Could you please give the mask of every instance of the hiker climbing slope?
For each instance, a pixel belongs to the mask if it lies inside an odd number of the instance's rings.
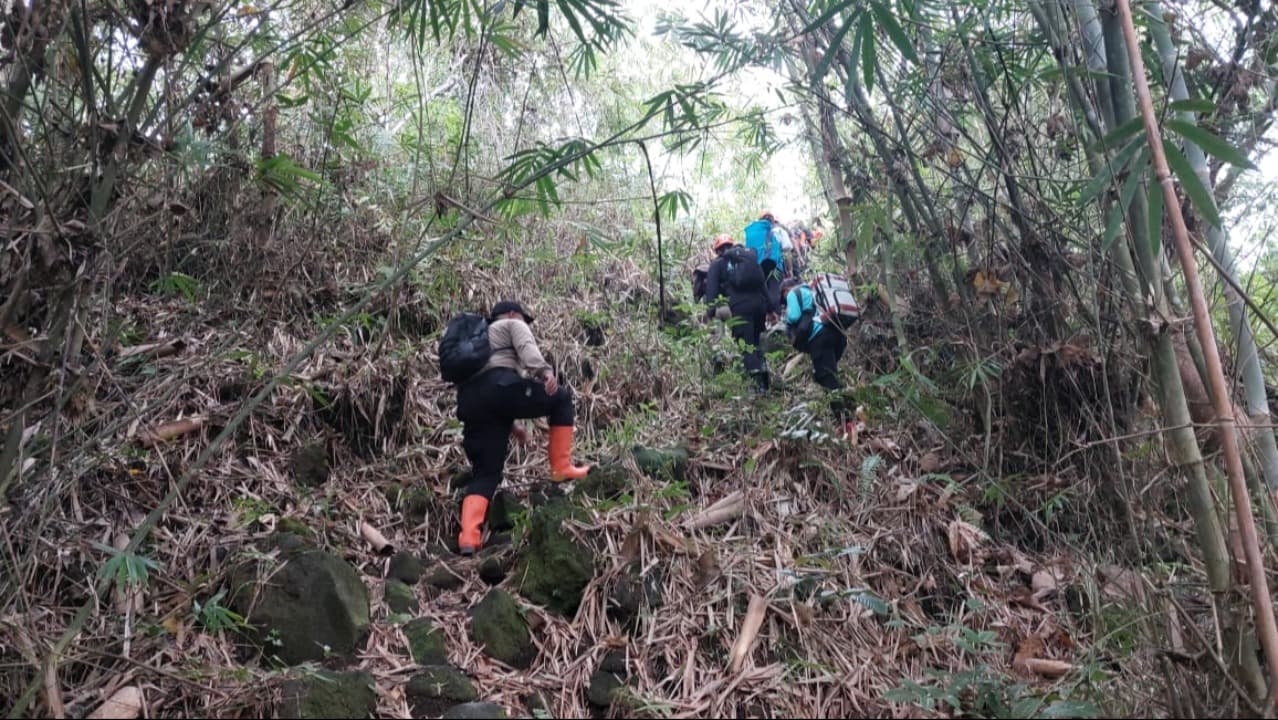
[[[743,362],[747,373],[751,376],[757,392],[764,392],[769,388],[770,380],[760,343],[770,305],[763,271],[753,251],[735,244],[730,236],[721,234],[714,239],[713,249],[717,256],[710,266],[707,276],[705,299],[708,306],[706,318],[714,317],[720,297],[726,297],[732,318],[730,326],[733,338],[742,341],[746,346]]]
[[[502,301],[494,306],[486,324],[489,357],[480,370],[457,382],[457,415],[463,424],[463,448],[472,466],[472,477],[462,504],[459,550],[463,555],[473,554],[482,547],[481,527],[490,502],[500,483],[515,419],[548,416],[550,428],[548,455],[552,482],[583,478],[590,468],[573,465],[572,458],[574,423],[573,397],[569,388],[560,385],[553,369],[544,359],[529,326],[533,319],[518,302]],[[446,370],[447,348],[455,321],[450,326],[441,345],[441,370]],[[473,326],[476,333],[480,327],[477,321]],[[463,342],[452,347],[467,347]],[[473,344],[482,345],[482,338]],[[452,380],[445,371],[445,380]]]
[[[754,251],[764,273],[767,290],[766,295],[768,303],[767,311],[771,313],[780,313],[782,303],[780,291],[781,280],[785,271],[782,242],[783,238],[777,230],[779,226],[771,212],[765,212],[755,221],[746,226],[744,230],[745,246]]]
[[[846,336],[840,330],[818,306],[817,299],[812,288],[794,279],[788,279],[782,286],[786,307],[785,321],[790,332],[794,347],[810,355],[816,382],[831,393],[830,406],[841,429],[846,435],[851,436],[853,423],[841,394],[842,383],[838,375],[838,364],[846,350],[847,342]]]

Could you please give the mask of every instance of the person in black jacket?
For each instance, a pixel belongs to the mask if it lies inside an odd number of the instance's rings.
[[[743,360],[746,371],[754,380],[756,393],[763,394],[770,387],[770,379],[760,342],[770,305],[767,295],[766,285],[762,283],[763,276],[752,251],[745,248],[735,248],[731,236],[721,234],[715,237],[713,248],[717,257],[711,264],[707,275],[705,301],[708,306],[706,318],[714,317],[721,297],[725,297],[732,317],[731,330],[734,339],[742,341],[746,347]],[[755,272],[759,282],[756,287],[752,277]],[[743,259],[735,259],[739,253]],[[741,268],[734,267],[741,262]]]

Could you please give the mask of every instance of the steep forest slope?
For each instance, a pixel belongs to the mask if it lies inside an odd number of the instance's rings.
[[[6,12],[0,126],[0,708],[13,717],[502,717],[1047,717],[1263,715],[1269,688],[1264,608],[1251,595],[1274,570],[1278,457],[1271,416],[1276,253],[1262,238],[1273,223],[1275,186],[1261,169],[1273,140],[1278,13],[1272,3],[1136,3],[1136,42],[1124,37],[1116,3],[901,0],[619,5],[602,0],[321,3],[317,2],[17,2]],[[865,307],[840,368],[857,432],[836,434],[827,396],[778,327],[764,338],[774,388],[754,397],[726,329],[693,304],[689,278],[716,232],[734,234],[767,209],[825,231],[813,267],[849,276]],[[436,349],[447,320],[506,298],[527,304],[541,348],[576,394],[578,454],[596,466],[583,481],[549,484],[544,423],[527,423],[529,443],[514,445],[488,519],[492,542],[474,559],[454,554],[466,467],[453,387],[440,379]],[[1233,503],[1188,283],[1172,245],[1175,206],[1187,216],[1228,375],[1252,497]],[[1252,501],[1265,552],[1255,564],[1233,509]],[[1134,77],[1153,83],[1159,138],[1140,122]],[[1167,206],[1149,148],[1168,152],[1179,202]]]

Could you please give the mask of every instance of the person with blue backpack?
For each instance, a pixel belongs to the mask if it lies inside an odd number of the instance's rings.
[[[716,316],[720,298],[726,298],[731,315],[730,326],[732,337],[745,345],[743,361],[747,373],[753,378],[756,394],[762,394],[769,389],[770,379],[761,345],[761,338],[766,326],[766,319],[770,306],[764,274],[753,250],[735,244],[729,235],[721,234],[714,239],[713,249],[717,257],[711,264],[708,271],[704,298],[707,305],[706,318]]]
[[[768,302],[768,313],[779,314],[781,309],[781,301],[780,284],[785,271],[783,240],[777,228],[781,227],[771,212],[764,212],[759,219],[747,225],[744,231],[745,247],[754,251],[764,275]]]
[[[548,454],[551,482],[580,479],[588,474],[590,467],[575,465],[572,460],[574,425],[573,396],[569,388],[560,384],[552,366],[543,358],[530,328],[533,318],[517,301],[498,301],[487,318],[476,314],[462,314],[450,321],[439,347],[441,377],[457,386],[457,417],[463,424],[463,448],[472,468],[472,477],[463,500],[458,545],[461,555],[472,555],[482,547],[482,526],[490,502],[500,484],[512,431],[522,443],[527,435],[514,427],[514,420],[548,416],[550,431]]]
[[[786,305],[785,320],[794,348],[810,355],[816,382],[831,393],[830,407],[841,430],[849,437],[854,434],[853,421],[849,418],[846,405],[841,395],[842,385],[838,375],[838,365],[847,347],[847,339],[843,332],[822,313],[812,288],[792,277],[783,283],[782,290]]]

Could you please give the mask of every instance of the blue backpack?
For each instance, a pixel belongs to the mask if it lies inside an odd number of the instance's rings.
[[[745,246],[755,251],[761,265],[766,273],[781,267],[783,263],[781,247],[772,234],[772,226],[769,221],[760,219],[753,222],[745,228]]]

